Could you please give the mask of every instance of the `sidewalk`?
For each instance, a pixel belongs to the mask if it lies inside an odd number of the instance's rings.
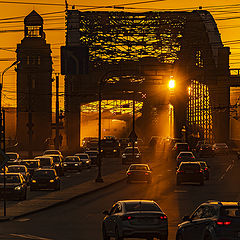
[[[7,207],[7,217],[0,216],[0,221],[6,221],[11,220],[46,209],[55,206],[65,203],[75,198],[86,195],[91,193],[105,188],[114,184],[122,181],[126,179],[126,172],[120,171],[112,174],[103,176],[104,182],[102,183],[96,183],[94,178],[94,180],[79,184],[69,188],[64,189],[60,191],[55,191],[45,195],[29,200],[19,202],[13,206]],[[2,210],[1,213],[2,215]]]

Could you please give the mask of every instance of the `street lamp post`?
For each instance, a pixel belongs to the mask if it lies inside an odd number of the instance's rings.
[[[102,162],[101,145],[101,111],[102,95],[102,87],[104,78],[101,78],[101,79],[98,86],[98,92],[99,108],[98,125],[99,125],[98,132],[98,174],[95,180],[95,182],[104,182],[102,176],[101,172]]]

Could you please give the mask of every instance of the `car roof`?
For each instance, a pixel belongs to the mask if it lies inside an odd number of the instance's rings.
[[[6,172],[5,174],[8,175],[16,175],[21,176],[23,174],[19,173],[10,173]],[[3,174],[5,173],[0,173],[0,175],[5,175]]]
[[[49,168],[39,168],[37,169],[33,172],[42,171],[48,171],[46,170],[50,171],[54,171],[55,173],[55,169]]]
[[[211,204],[215,205],[228,206],[240,206],[240,202],[234,201],[223,201],[213,200],[209,200],[206,202],[202,204]]]
[[[52,159],[52,157],[48,155],[44,155],[42,156],[38,156],[34,158],[41,159],[47,158]]]
[[[201,164],[197,161],[198,162],[192,162],[188,161],[190,162],[181,162],[180,165],[190,164],[194,165],[192,164],[196,165],[200,165]]]
[[[143,203],[149,203],[147,204],[153,203],[157,203],[152,200],[121,200],[117,202],[122,203],[126,203],[124,204],[131,203],[136,203],[136,204],[140,202]]]
[[[149,168],[149,165],[147,164],[131,164],[130,167],[133,166],[148,166]]]
[[[23,165],[17,164],[19,165],[12,165],[8,166],[8,168],[15,167],[22,167],[27,168],[25,167],[27,166]]]
[[[34,161],[39,161],[39,159],[21,159],[20,162]]]
[[[193,154],[191,151],[181,151],[179,154],[185,153],[184,154],[188,153]]]

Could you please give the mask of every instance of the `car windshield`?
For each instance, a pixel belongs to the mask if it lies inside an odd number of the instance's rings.
[[[53,159],[54,164],[55,163],[59,163],[60,161],[60,157],[58,156],[51,156]]]
[[[144,203],[140,201],[139,202],[135,202],[127,203],[125,204],[125,208],[127,212],[142,211],[161,211],[161,210],[158,205],[157,205],[154,203]]]
[[[6,179],[5,177],[7,183],[20,183],[20,177],[17,175],[6,175]],[[4,181],[4,176],[2,175],[0,175],[0,183],[3,183]]]
[[[176,145],[178,149],[188,150],[188,144],[181,143],[177,143],[177,145]]]
[[[200,165],[198,164],[182,164],[180,167],[181,170],[199,170],[200,169]]]
[[[64,160],[64,162],[79,162],[79,158],[77,157],[66,157]]]
[[[125,148],[125,153],[133,153],[133,148],[127,148],[126,150]],[[139,153],[139,149],[138,148],[134,148],[134,153]]]
[[[7,153],[6,154],[9,158],[10,159],[17,159],[17,154],[13,154]]]
[[[236,206],[226,206],[225,208],[225,206],[221,208],[220,213],[221,216],[235,217],[240,218],[240,207]]]
[[[40,166],[50,166],[51,164],[51,160],[48,158],[40,158]]]
[[[207,166],[206,162],[200,162],[201,167],[207,167]]]
[[[55,177],[54,171],[50,170],[41,170],[39,171],[35,171],[33,175],[33,177],[48,177],[52,178]]]
[[[8,168],[8,172],[14,172],[12,173],[17,172],[15,173],[20,172],[26,172],[26,168],[24,167],[15,167],[9,166]]]
[[[191,153],[180,153],[180,155],[178,156],[185,157],[193,157],[193,154]]]
[[[97,156],[97,152],[88,152],[86,153],[90,156]]]
[[[87,160],[88,159],[88,155],[86,154],[78,154],[80,155],[76,155],[82,160],[82,159],[86,159]]]
[[[20,163],[23,164],[28,168],[38,168],[39,164],[39,162],[37,161],[25,161]]]
[[[130,170],[145,170],[145,171],[149,170],[147,166],[139,165],[132,165],[134,166],[130,166]]]

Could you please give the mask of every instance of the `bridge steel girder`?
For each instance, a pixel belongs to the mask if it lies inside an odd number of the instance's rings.
[[[80,105],[98,100],[98,83],[114,77],[119,77],[120,81],[114,84],[106,84],[103,91],[103,99],[114,99],[119,96],[124,99],[123,91],[138,91],[147,93],[144,110],[147,119],[152,107],[167,105],[170,101],[175,107],[175,136],[180,137],[183,124],[186,128],[189,136],[193,135],[196,129],[203,129],[203,137],[211,141],[229,141],[229,134],[229,115],[228,111],[222,112],[215,111],[219,105],[229,106],[229,87],[228,83],[229,73],[229,49],[223,46],[215,21],[209,12],[205,11],[181,12],[154,12],[138,13],[116,12],[81,12],[77,10],[67,10],[67,23],[66,46],[87,46],[89,50],[89,73],[65,77],[65,101],[67,142],[69,148],[75,149],[79,148],[80,130]],[[204,89],[199,102],[196,95],[190,96],[187,89],[193,82],[199,84],[200,88]],[[176,79],[176,88],[173,96],[168,96],[167,83],[172,74]],[[125,76],[129,76],[136,79],[143,79],[142,84],[127,82]],[[201,113],[197,117],[196,108]],[[203,98],[209,95],[209,101]],[[203,122],[208,118],[208,124]],[[191,97],[195,98],[191,104]]]

